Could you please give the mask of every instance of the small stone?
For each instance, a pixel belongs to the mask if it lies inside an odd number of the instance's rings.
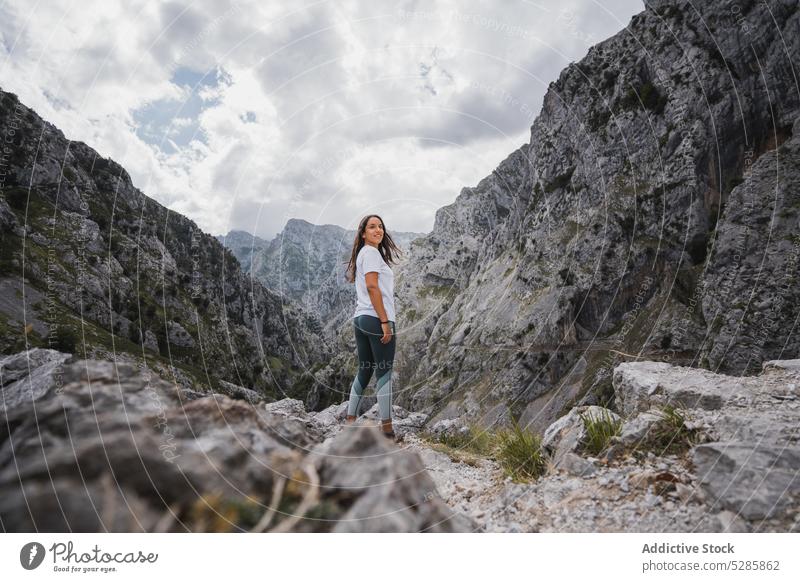
[[[732,511],[724,510],[717,514],[717,519],[721,529],[721,533],[748,533],[750,530],[749,526],[745,520]]]
[[[656,495],[652,493],[648,492],[645,496],[644,501],[645,505],[649,507],[654,507],[660,504],[661,500],[660,496]]]
[[[696,489],[693,488],[682,483],[676,483],[675,493],[678,497],[683,503],[687,503],[693,500],[696,500]]]
[[[576,454],[571,452],[565,452],[555,465],[556,468],[571,475],[588,478],[595,473],[596,469],[592,462],[583,458]]]

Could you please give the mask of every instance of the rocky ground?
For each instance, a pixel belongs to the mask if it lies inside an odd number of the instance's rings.
[[[533,482],[514,482],[494,458],[446,446],[444,436],[463,429],[457,420],[425,426],[426,416],[395,407],[395,430],[404,437],[397,445],[379,434],[375,406],[353,427],[343,427],[345,403],[309,414],[299,400],[288,399],[267,403],[245,389],[230,384],[228,394],[203,394],[169,383],[133,364],[73,359],[56,351],[36,349],[0,359],[0,403],[0,518],[5,531],[230,531],[717,532],[800,531],[800,423],[800,360],[767,362],[758,377],[732,377],[654,362],[620,364],[613,372],[617,413],[596,407],[577,407],[551,425],[542,436],[548,471]],[[581,416],[617,419],[620,430],[602,454],[587,453],[588,434]],[[680,432],[663,441],[667,404],[682,412]]]
[[[616,367],[614,380],[618,407],[623,413],[621,433],[609,451],[599,459],[580,452],[583,428],[574,413],[561,418],[544,433],[544,444],[553,452],[547,474],[534,483],[512,483],[493,460],[484,459],[469,465],[434,451],[412,435],[408,445],[419,453],[449,506],[482,522],[485,531],[610,531],[695,532],[800,531],[800,403],[799,397],[800,360],[767,362],[759,377],[729,377],[702,370],[649,362],[629,363]],[[665,454],[663,448],[648,446],[648,438],[657,431],[659,416],[653,412],[669,402],[681,407],[695,445],[678,454]],[[584,407],[572,411],[597,411],[600,407]]]

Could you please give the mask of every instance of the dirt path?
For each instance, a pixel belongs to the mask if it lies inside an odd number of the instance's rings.
[[[450,507],[460,513],[470,516],[480,523],[485,523],[485,518],[497,505],[501,493],[508,482],[497,463],[489,459],[484,459],[467,454],[457,455],[465,461],[454,460],[450,455],[433,448],[414,434],[409,434],[402,445],[418,453],[434,481],[441,496]]]

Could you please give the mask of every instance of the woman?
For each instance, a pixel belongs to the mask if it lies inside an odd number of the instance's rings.
[[[381,217],[373,214],[362,218],[357,231],[346,273],[347,280],[356,284],[357,302],[353,322],[359,362],[359,369],[351,388],[346,424],[353,424],[357,416],[362,393],[375,371],[376,376],[377,396],[382,429],[387,438],[396,439],[392,424],[392,370],[396,344],[395,333],[394,276],[389,264],[394,262],[395,254],[401,252],[385,229]]]

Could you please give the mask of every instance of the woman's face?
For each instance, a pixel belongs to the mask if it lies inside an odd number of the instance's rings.
[[[383,226],[379,218],[375,217],[370,217],[365,228],[363,237],[366,243],[376,246],[381,242],[384,233]]]

